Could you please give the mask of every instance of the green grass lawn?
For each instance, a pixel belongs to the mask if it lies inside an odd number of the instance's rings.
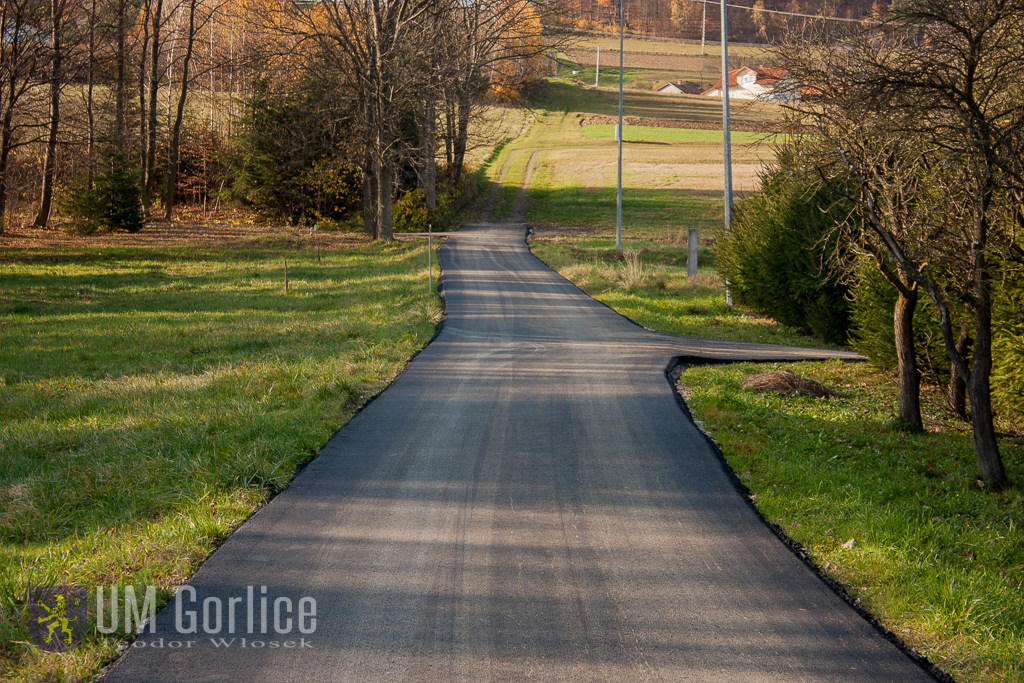
[[[426,246],[368,244],[323,252],[323,261],[300,237],[264,237],[259,240],[185,247],[60,247],[10,250],[0,255],[0,570],[0,667],[4,680],[76,680],[93,672],[115,652],[95,641],[62,657],[39,652],[28,643],[24,598],[27,584],[71,583],[80,585],[153,584],[168,588],[184,581],[215,545],[289,479],[298,464],[310,458],[368,397],[381,390],[430,338],[440,317],[440,301],[426,288]],[[283,291],[283,259],[288,259],[289,293]]]
[[[940,391],[925,391],[924,408],[929,431],[918,435],[887,429],[895,411],[896,391],[893,381],[865,364],[801,363],[786,367],[824,383],[840,396],[831,400],[757,393],[740,385],[742,378],[778,367],[753,364],[695,367],[685,371],[678,382],[691,408],[721,448],[732,469],[749,488],[760,511],[790,537],[805,546],[814,564],[846,586],[850,595],[898,637],[961,681],[1023,681],[1024,677],[1024,520],[1024,437],[1002,438],[1000,443],[1009,476],[1019,487],[996,495],[978,488],[971,434],[950,419]],[[841,547],[852,538],[856,545],[850,550]]]
[[[724,285],[711,264],[710,251],[701,248],[699,260],[709,264],[700,268],[696,278],[686,278],[686,245],[658,242],[634,243],[642,269],[641,277],[632,276],[622,255],[616,253],[612,244],[601,238],[544,237],[531,239],[531,249],[536,256],[593,297],[648,328],[685,335],[745,341],[819,347],[820,342],[764,317],[726,305]]]
[[[670,81],[675,82],[681,81],[693,83],[703,90],[710,88],[718,77],[716,70],[674,69],[665,69],[634,67],[623,68],[623,89],[642,92],[653,91],[655,85]],[[603,63],[598,75],[594,66],[579,65],[567,60],[560,78],[565,82],[585,86],[594,86],[604,88],[617,90],[619,82],[619,69],[616,55],[614,65]]]
[[[687,40],[661,40],[625,37],[623,46],[625,53],[642,54],[659,54],[683,56],[701,56],[701,41]],[[575,49],[590,49],[600,46],[602,50],[602,59],[606,59],[605,55],[617,54],[620,43],[618,35],[591,35],[579,37]],[[765,53],[766,45],[736,43],[729,41],[729,55],[746,58],[755,58]],[[709,58],[720,58],[720,43],[710,39],[705,46],[705,55]]]
[[[557,111],[553,106],[541,112],[530,131],[505,147],[487,170],[490,180],[503,183],[494,220],[508,218],[514,201],[526,180],[526,170],[530,156],[536,153],[525,216],[531,223],[584,227],[609,236],[615,225],[617,150],[611,125],[582,125],[581,114]],[[724,210],[721,132],[711,130],[625,126],[623,217],[627,240],[664,240],[667,233],[672,240],[689,228],[700,228],[709,240],[712,231],[721,225]],[[738,197],[756,188],[763,159],[771,154],[771,138],[762,134],[736,132],[733,137],[733,178]]]

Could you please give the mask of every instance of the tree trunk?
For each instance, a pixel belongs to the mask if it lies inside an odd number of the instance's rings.
[[[436,155],[436,137],[435,98],[433,93],[428,93],[423,116],[423,162],[422,181],[425,194],[428,219],[432,219],[434,213],[436,209],[436,180],[437,176]]]
[[[0,123],[0,234],[5,234],[7,222],[7,195],[10,154],[14,146],[14,134],[13,127],[15,107],[17,103],[17,85],[18,69],[10,68],[6,80],[6,100],[3,104],[3,110],[2,123]]]
[[[966,408],[966,379],[962,377],[957,369],[956,364],[951,362],[950,367],[951,375],[948,392],[948,399],[950,407],[956,416],[964,420],[968,419]],[[956,343],[956,350],[958,354],[966,358],[972,341],[970,335],[968,323],[964,322]]]
[[[363,214],[363,230],[369,235],[376,236],[376,207],[377,203],[376,180],[376,176],[373,170],[373,166],[372,161],[367,160],[362,170]]]
[[[378,161],[376,168],[377,176],[375,185],[377,190],[375,239],[389,241],[393,239],[392,222],[392,171],[389,164]]]
[[[454,161],[453,157],[454,153],[453,145],[454,143],[454,131],[455,127],[454,122],[453,108],[450,102],[446,102],[445,111],[446,122],[445,133],[446,161],[447,169],[450,176]]]
[[[992,335],[992,301],[985,247],[987,243],[987,221],[982,210],[975,220],[974,247],[972,257],[974,275],[975,323],[972,366],[968,384],[972,423],[979,476],[991,490],[1002,490],[1008,483],[1001,458],[995,433],[991,403]]]
[[[991,347],[991,312],[988,306],[983,305],[978,307],[976,314],[975,337],[972,370],[968,388],[971,406],[971,415],[979,476],[992,490],[1002,490],[1008,483],[999,450],[994,427],[991,400],[990,379],[992,362]]]
[[[126,146],[126,93],[127,65],[126,44],[127,2],[123,0],[118,4],[117,31],[117,44],[115,60],[117,71],[115,79],[115,128],[118,146]]]
[[[468,133],[471,110],[471,104],[468,97],[460,97],[456,117],[456,132],[454,141],[453,160],[449,175],[453,187],[457,186],[462,174],[466,151],[468,146]]]
[[[920,375],[917,365],[913,323],[918,297],[918,290],[901,271],[899,275],[902,286],[897,288],[898,296],[894,311],[894,326],[899,378],[898,421],[918,431],[924,429],[920,408]]]
[[[0,236],[6,232],[7,186],[8,165],[11,143],[11,137],[6,119],[3,131],[0,135]]]
[[[92,190],[95,173],[95,138],[94,91],[95,80],[96,48],[95,32],[96,33],[97,0],[92,0],[90,5],[89,26],[89,36],[86,107],[88,132],[87,149],[87,167],[88,189]]]
[[[160,32],[163,0],[157,0],[155,9],[152,15],[152,38],[150,75],[148,101],[149,108],[148,125],[148,154],[146,162],[146,181],[143,190],[143,203],[145,215],[150,215],[155,185],[157,134],[158,92],[160,78],[158,74],[160,53]]]
[[[53,188],[60,117],[60,105],[62,66],[63,56],[61,22],[63,11],[61,0],[50,0],[52,51],[49,96],[49,126],[44,165],[40,208],[34,222],[35,227],[44,227],[48,225],[52,206]]]
[[[188,91],[190,62],[193,52],[195,36],[195,16],[197,0],[191,0],[189,7],[189,25],[186,51],[183,61],[181,89],[177,105],[176,115],[174,120],[168,158],[168,174],[165,205],[165,218],[170,221],[175,201],[175,197],[180,143],[180,132]]]
[[[140,135],[139,144],[140,153],[139,186],[144,202],[149,157],[147,128],[146,101],[147,85],[146,81],[149,43],[150,39],[149,28],[149,19],[151,11],[151,0],[146,0],[143,5],[143,15],[141,23],[143,34],[141,44],[141,55],[139,65],[138,97],[140,106],[139,111],[139,131]]]

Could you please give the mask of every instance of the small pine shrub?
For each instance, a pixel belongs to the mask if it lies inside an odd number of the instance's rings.
[[[137,182],[137,162],[123,150],[116,148],[108,148],[102,152],[99,170],[90,189],[86,180],[81,179],[70,188],[64,209],[77,219],[73,231],[80,234],[90,234],[100,229],[112,231],[121,230],[133,233],[143,229],[144,219],[140,191]]]
[[[846,343],[850,324],[848,289],[827,267],[828,256],[837,246],[830,235],[837,223],[849,216],[849,206],[839,202],[827,188],[816,186],[801,172],[796,156],[791,149],[781,149],[775,165],[762,173],[762,190],[738,205],[732,230],[718,234],[715,261],[718,268],[729,280],[736,300],[778,321],[829,342],[841,344]]]

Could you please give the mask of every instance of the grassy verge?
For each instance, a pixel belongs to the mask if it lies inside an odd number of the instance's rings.
[[[215,545],[287,480],[367,398],[383,388],[432,334],[441,311],[437,298],[427,290],[425,245],[361,245],[323,251],[321,263],[307,241],[293,236],[268,236],[226,245],[208,241],[192,246],[25,248],[3,252],[0,275],[0,579],[0,669],[3,680],[76,680],[93,672],[115,653],[96,640],[66,655],[41,653],[29,643],[23,600],[27,583],[97,585],[155,584],[166,588],[182,582]],[[288,259],[289,293],[283,291],[283,259]]]
[[[648,328],[685,335],[745,341],[818,347],[820,342],[771,320],[727,305],[723,283],[712,266],[703,266],[694,279],[686,278],[686,244],[647,242],[633,244],[638,249],[639,273],[603,238],[548,237],[532,239],[530,247],[536,256],[593,297]],[[710,255],[705,248],[699,258],[707,263]]]
[[[995,495],[978,488],[971,435],[950,419],[938,390],[926,392],[924,403],[929,432],[918,436],[888,429],[897,399],[894,384],[865,364],[809,363],[789,367],[832,388],[840,397],[828,400],[757,393],[740,385],[743,377],[773,368],[755,365],[690,368],[678,381],[694,413],[722,449],[730,465],[754,496],[763,515],[807,548],[812,561],[837,580],[889,630],[961,681],[1024,681],[1024,499],[1019,488]],[[1024,482],[1024,438],[1003,438],[1000,444],[1011,479]],[[842,548],[852,538],[856,547]]]

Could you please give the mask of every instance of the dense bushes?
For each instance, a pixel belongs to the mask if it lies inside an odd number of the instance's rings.
[[[732,230],[719,235],[715,259],[719,268],[730,281],[735,299],[776,320],[833,343],[846,343],[850,324],[850,310],[847,287],[827,269],[827,261],[836,244],[829,234],[838,221],[845,220],[849,212],[848,206],[839,204],[826,188],[808,188],[807,179],[798,172],[796,160],[791,151],[782,151],[778,163],[762,173],[762,191],[738,205]]]
[[[1009,279],[996,285],[993,321],[993,369],[991,381],[993,404],[996,410],[1019,421],[1024,418],[1024,281]],[[896,358],[893,322],[893,309],[896,298],[896,291],[881,275],[874,265],[866,264],[858,275],[852,310],[851,343],[855,349],[870,359],[873,364],[885,370],[896,370]],[[930,297],[921,292],[914,318],[915,348],[919,369],[925,382],[944,385],[950,380],[950,363],[944,347],[938,313]],[[958,321],[953,330],[959,331]]]
[[[735,300],[779,321],[830,342],[849,343],[883,370],[896,370],[894,314],[897,293],[871,260],[864,258],[844,285],[828,266],[837,248],[833,228],[851,215],[851,206],[835,199],[835,195],[801,172],[799,158],[789,149],[780,149],[778,161],[762,175],[762,190],[738,205],[731,232],[719,234],[715,260],[721,272],[730,280]],[[997,282],[994,290],[992,395],[994,407],[1011,422],[1024,420],[1024,275]],[[923,381],[946,386],[950,378],[950,363],[943,343],[938,313],[931,299],[921,291],[914,317],[915,351]],[[955,320],[954,335],[961,328]]]
[[[360,172],[351,161],[354,152],[345,148],[353,139],[350,127],[344,124],[347,103],[330,97],[330,84],[311,79],[297,87],[284,90],[277,89],[267,80],[256,82],[251,96],[245,103],[245,113],[242,120],[243,131],[236,139],[232,155],[231,196],[268,215],[298,222],[304,219],[340,218],[356,210],[362,201]]]
[[[397,232],[423,232],[427,230],[429,219],[425,192],[421,189],[416,189],[406,193],[403,197],[394,203],[392,209],[393,229]]]
[[[144,218],[138,183],[137,160],[131,159],[126,151],[116,148],[108,148],[101,154],[101,162],[91,185],[86,177],[81,178],[68,194],[63,208],[76,219],[75,231],[82,234],[93,233],[100,229],[134,232],[140,231],[144,224]]]
[[[431,223],[434,231],[442,231],[456,227],[458,212],[476,196],[480,189],[480,175],[473,171],[463,174],[456,185],[448,180],[446,170],[442,168],[437,188],[436,205],[432,216],[428,214],[424,189],[414,189],[407,192],[393,204],[392,211],[393,225],[395,232],[426,232]]]

